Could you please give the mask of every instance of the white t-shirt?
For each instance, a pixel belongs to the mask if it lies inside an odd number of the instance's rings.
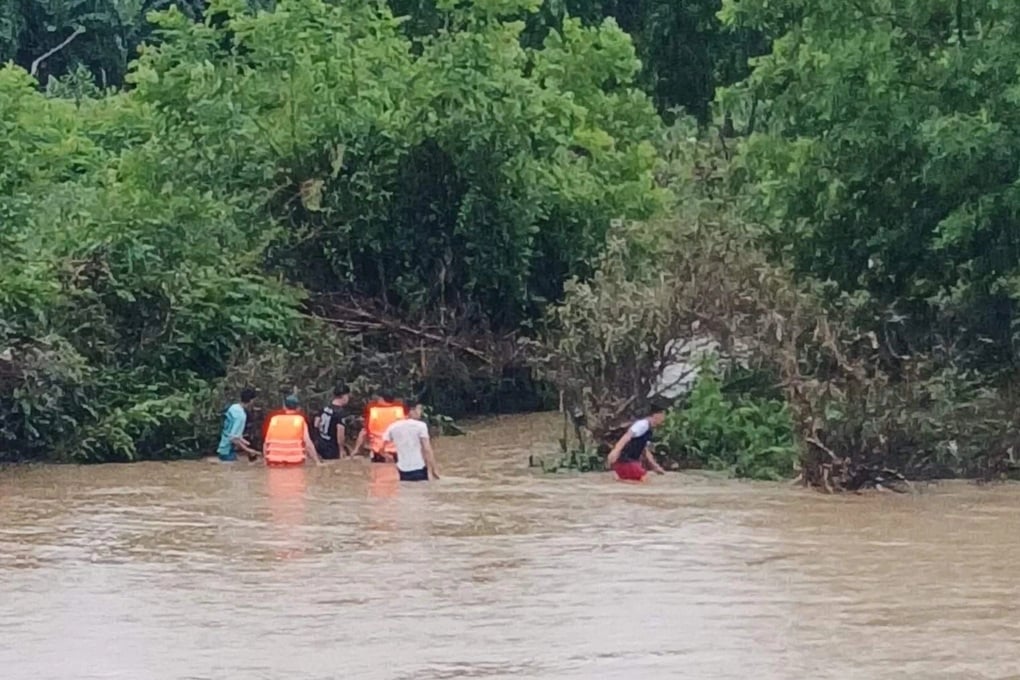
[[[415,471],[427,467],[422,452],[422,441],[429,441],[429,435],[428,428],[425,422],[408,418],[394,422],[388,427],[383,435],[383,440],[387,442],[393,442],[397,451],[397,466],[399,470],[406,472]]]
[[[630,428],[631,435],[635,438],[640,437],[647,433],[650,429],[650,423],[648,419],[642,419],[634,422]]]

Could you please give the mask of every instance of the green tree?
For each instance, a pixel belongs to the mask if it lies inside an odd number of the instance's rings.
[[[653,97],[659,110],[665,113],[680,106],[704,124],[711,118],[711,105],[717,87],[732,84],[749,74],[748,59],[768,52],[768,41],[761,31],[741,26],[724,27],[718,16],[723,0],[600,0],[561,0],[549,3],[551,7],[561,6],[564,12],[594,21],[594,14],[612,17],[633,37],[643,64],[642,83]]]
[[[1015,160],[1020,148],[1020,119],[1016,112],[1020,86],[1020,9],[1013,3],[948,0],[901,2],[869,0],[847,4],[747,1],[728,3],[724,14],[731,24],[752,28],[785,27],[787,31],[744,83],[723,95],[722,102],[736,110],[751,98],[761,102],[758,130],[743,148],[738,175],[752,194],[749,206],[754,217],[767,225],[773,246],[792,257],[799,271],[834,282],[843,291],[864,290],[917,320],[924,332],[953,336],[961,324],[970,345],[1001,351],[987,358],[1012,358],[1014,308],[1020,292],[1020,171]]]
[[[717,16],[723,0],[546,0],[540,3],[529,3],[527,12],[519,13],[519,19],[526,21],[524,41],[534,46],[541,45],[549,31],[560,31],[568,18],[579,19],[585,26],[596,26],[610,18],[633,39],[643,66],[638,81],[652,97],[660,112],[670,117],[672,108],[681,107],[704,123],[711,118],[711,104],[717,87],[732,84],[749,74],[748,59],[768,52],[768,41],[762,31],[740,26],[725,27]],[[449,26],[448,15],[437,9],[438,0],[388,0],[395,14],[408,17],[407,29],[413,36],[430,34]]]
[[[230,16],[221,26],[197,23],[174,11],[160,18],[162,44],[146,50],[133,75],[137,98],[158,110],[163,132],[189,174],[171,179],[256,194],[259,205],[288,225],[288,238],[270,251],[274,264],[316,290],[353,290],[386,300],[406,311],[448,308],[474,322],[491,321],[510,328],[561,292],[564,278],[583,271],[602,244],[611,218],[648,216],[660,208],[663,196],[654,186],[655,151],[649,142],[661,125],[649,100],[631,84],[639,65],[628,37],[613,24],[587,29],[571,19],[539,49],[521,45],[522,23],[508,19],[535,2],[476,2],[448,10],[448,30],[411,41],[388,9],[370,1],[333,6],[318,0],[282,2],[273,14],[252,15],[240,3],[213,5]]]
[[[0,171],[0,238],[3,244],[0,278],[0,459],[41,456],[79,460],[112,460],[195,454],[199,435],[193,427],[194,410],[224,373],[233,351],[248,341],[284,342],[293,339],[297,326],[297,291],[259,276],[261,245],[271,226],[251,216],[246,200],[217,195],[201,186],[170,188],[157,180],[159,166],[173,163],[160,147],[147,112],[126,95],[76,102],[45,97],[22,69],[0,68],[0,148],[6,161]]]
[[[137,54],[138,47],[153,36],[147,17],[150,12],[164,10],[172,6],[196,20],[202,17],[208,4],[207,0],[7,0],[0,9],[0,63],[11,60],[29,70],[36,66],[36,74],[42,82],[70,73],[77,66],[84,66],[102,87],[116,87],[122,84],[130,62]],[[273,5],[272,0],[248,0],[251,7],[268,8]]]

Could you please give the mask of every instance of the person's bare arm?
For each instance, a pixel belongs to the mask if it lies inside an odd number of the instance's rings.
[[[620,438],[609,454],[607,460],[607,466],[610,467],[615,464],[619,458],[625,446],[629,443],[633,436],[629,428],[626,433]]]
[[[425,436],[420,438],[422,450],[425,459],[429,477],[431,479],[439,479],[440,477],[433,449],[429,438]]]
[[[344,455],[345,438],[346,434],[344,424],[338,424],[336,427],[335,434],[338,451],[338,457],[343,459]]]
[[[250,462],[254,462],[260,457],[264,458],[261,451],[251,446],[247,439],[242,436],[239,436],[231,438],[231,443],[246,454]]]
[[[233,445],[245,453],[250,456],[257,456],[261,454],[261,452],[251,447],[249,442],[242,436],[232,437],[230,441]]]
[[[359,433],[352,451],[352,455],[358,455],[364,445],[366,440],[367,430],[363,427]]]
[[[651,469],[655,471],[656,473],[661,475],[665,473],[665,470],[659,465],[655,459],[650,446],[647,446],[643,454],[644,459]]]
[[[319,455],[310,437],[307,426],[304,428],[304,444],[307,456],[316,461],[316,465],[323,465],[323,460]]]

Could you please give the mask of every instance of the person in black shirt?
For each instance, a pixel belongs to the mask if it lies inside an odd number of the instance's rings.
[[[335,460],[344,456],[345,428],[343,421],[346,414],[345,408],[350,398],[350,391],[347,385],[340,382],[334,389],[332,402],[324,407],[320,415],[315,418],[315,428],[317,432],[315,444],[320,457],[327,460]]]

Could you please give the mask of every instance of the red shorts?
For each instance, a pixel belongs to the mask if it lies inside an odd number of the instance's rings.
[[[647,472],[640,461],[618,461],[611,467],[620,480],[631,481],[642,481]]]

